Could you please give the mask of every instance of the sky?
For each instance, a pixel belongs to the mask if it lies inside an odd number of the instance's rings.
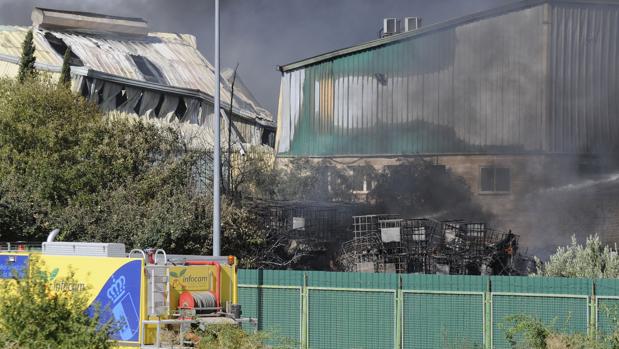
[[[359,44],[377,38],[384,17],[397,17],[418,16],[423,18],[423,25],[428,25],[510,3],[518,0],[221,0],[221,68],[239,66],[239,75],[261,104],[275,115],[278,101],[280,74],[275,67],[330,51]],[[197,36],[199,50],[213,63],[214,29],[214,0],[0,0],[0,25],[31,25],[30,15],[32,8],[36,6],[68,10],[95,12],[121,16],[141,17],[149,22],[150,31],[188,33]]]

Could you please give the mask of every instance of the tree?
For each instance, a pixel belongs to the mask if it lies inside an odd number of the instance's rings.
[[[208,177],[203,178],[198,170],[204,167],[202,161],[210,156],[210,150],[198,151],[188,150],[180,134],[174,130],[140,122],[120,119],[110,122],[94,106],[69,90],[50,83],[33,80],[22,83],[0,79],[0,149],[0,237],[4,240],[40,241],[54,228],[61,228],[60,239],[79,241],[123,242],[128,247],[160,247],[174,253],[211,254],[211,192],[194,188],[197,180],[213,180]],[[249,210],[226,198],[223,202],[224,252],[257,264],[254,253],[266,250],[263,226],[255,225],[255,218]]]
[[[36,49],[33,42],[33,34],[32,30],[29,30],[26,35],[26,36],[22,45],[22,51],[19,68],[18,79],[20,82],[24,82],[25,80],[36,76],[35,64],[36,60],[35,53]]]
[[[555,254],[551,255],[547,262],[543,262],[536,258],[536,271],[535,275],[540,276],[572,277],[583,278],[619,278],[619,257],[616,251],[612,251],[610,247],[603,244],[597,235],[588,236],[584,246],[578,243],[575,236],[572,236],[571,245],[558,248]]]
[[[58,83],[61,87],[69,88],[70,87],[71,77],[70,62],[71,52],[69,48],[67,48],[64,53],[62,66],[61,73]]]
[[[276,173],[278,182],[274,188],[276,198],[286,200],[317,201],[329,202],[338,201],[350,202],[354,199],[353,190],[353,185],[349,171],[345,168],[336,166],[337,164],[327,160],[323,160],[319,162],[304,158],[293,159],[280,170]]]
[[[461,177],[457,177],[446,168],[435,165],[431,162],[420,159],[404,162],[396,166],[387,167],[377,175],[372,175],[376,184],[369,194],[369,200],[376,205],[377,211],[396,213],[408,216],[440,215],[438,218],[457,219],[464,217],[471,219],[488,220],[488,214],[484,212],[480,206],[473,201],[473,196],[469,187]]]
[[[183,147],[178,134],[170,130],[151,125],[118,120],[113,123],[107,121],[94,105],[64,89],[48,82],[28,81],[20,84],[10,80],[0,80],[0,173],[0,220],[9,223],[0,225],[0,235],[4,239],[40,240],[52,229],[54,212],[64,209],[70,203],[75,205],[91,202],[93,197],[104,191],[109,191],[124,185],[131,180],[143,178],[151,168],[156,168],[174,160]]]

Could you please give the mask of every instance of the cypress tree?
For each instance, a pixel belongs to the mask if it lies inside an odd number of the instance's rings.
[[[70,74],[70,50],[71,49],[67,48],[64,54],[61,72],[60,78],[58,84],[59,86],[67,88],[70,86],[71,77]]]
[[[33,42],[33,35],[32,30],[29,30],[26,36],[22,46],[22,53],[20,61],[18,80],[21,82],[25,81],[28,78],[36,76],[35,65],[36,60],[35,55],[35,51],[36,49]]]

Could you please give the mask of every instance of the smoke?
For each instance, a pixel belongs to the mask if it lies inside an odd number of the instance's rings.
[[[280,74],[274,67],[323,53],[350,46],[376,38],[384,17],[422,16],[424,26],[513,2],[518,0],[440,0],[434,1],[412,0],[221,0],[222,48],[222,67],[232,67],[239,63],[239,75],[261,103],[276,115],[279,90]],[[580,239],[597,232],[608,242],[616,241],[619,235],[613,235],[613,231],[619,232],[619,208],[616,181],[585,176],[579,170],[580,158],[566,160],[572,164],[561,169],[547,169],[549,180],[529,181],[526,195],[515,198],[516,203],[504,217],[497,217],[496,227],[504,230],[511,229],[522,237],[524,245],[531,247],[529,252],[543,257],[553,252],[557,245],[569,243],[570,236],[575,233]],[[197,36],[199,49],[213,63],[213,1],[188,0],[180,1],[158,0],[0,0],[0,24],[13,25],[30,25],[30,11],[36,6],[146,18],[152,31],[189,33]],[[496,59],[487,48],[461,43],[470,52],[453,52],[459,56],[484,51],[488,61],[480,62],[479,76],[488,81],[496,74]],[[511,95],[538,73],[524,70],[522,64],[513,64],[518,77],[508,85],[507,95]],[[532,108],[530,100],[537,95],[521,101],[513,101],[514,108],[504,111],[508,114],[522,113]],[[471,108],[470,114],[478,118],[469,122],[483,122],[492,118],[493,111],[475,110]],[[502,133],[488,135],[505,140],[515,137],[514,130],[523,131],[508,123]],[[531,175],[538,175],[542,166],[534,161],[527,165]],[[518,54],[527,56],[538,52],[537,48],[525,47]],[[467,135],[457,134],[458,138],[476,141],[480,135]],[[492,85],[483,83],[488,89],[477,93],[504,93],[492,90]],[[492,41],[494,33],[481,33],[489,37],[483,43]],[[535,130],[526,129],[523,134],[533,137]],[[512,62],[519,63],[521,56],[511,55]],[[524,117],[531,117],[535,113],[523,113]],[[522,37],[522,33],[515,32],[513,37]],[[461,86],[466,86],[469,81],[463,81]],[[610,170],[598,173],[614,173]],[[505,42],[512,42],[511,36]]]
[[[275,115],[277,111],[280,74],[275,70],[276,66],[357,44],[376,38],[384,17],[421,16],[427,25],[502,5],[516,0],[446,0],[436,1],[412,0],[387,0],[383,1],[365,0],[221,0],[221,29],[222,67],[232,67],[239,63],[239,73],[260,102]],[[190,33],[196,35],[201,52],[212,62],[213,58],[213,1],[193,0],[176,1],[162,0],[110,0],[104,1],[86,0],[0,0],[0,25],[30,25],[30,11],[35,6],[93,12],[144,18],[149,21],[151,31]]]

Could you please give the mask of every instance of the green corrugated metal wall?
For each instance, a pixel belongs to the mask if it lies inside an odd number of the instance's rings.
[[[470,22],[451,26],[395,42],[337,57],[283,73],[281,85],[278,133],[278,153],[282,156],[381,155],[399,155],[543,151],[543,122],[545,114],[544,73],[544,5],[540,5]]]
[[[509,326],[507,319],[510,315],[525,314],[532,315],[563,332],[586,332],[597,327],[603,331],[609,331],[614,325],[614,319],[619,315],[619,281],[556,278],[421,275],[241,270],[239,274],[239,295],[244,315],[257,318],[259,322],[259,329],[273,331],[276,335],[288,337],[299,343],[300,348],[358,349],[459,348],[509,348],[503,329]]]
[[[617,62],[619,27],[619,5],[585,1],[521,1],[519,5],[471,20],[454,21],[379,45],[309,63],[284,72],[281,79],[277,147],[279,156],[366,156],[454,154],[571,153],[607,153],[609,149],[619,147],[616,137],[619,127],[616,116],[619,109],[619,66]]]

